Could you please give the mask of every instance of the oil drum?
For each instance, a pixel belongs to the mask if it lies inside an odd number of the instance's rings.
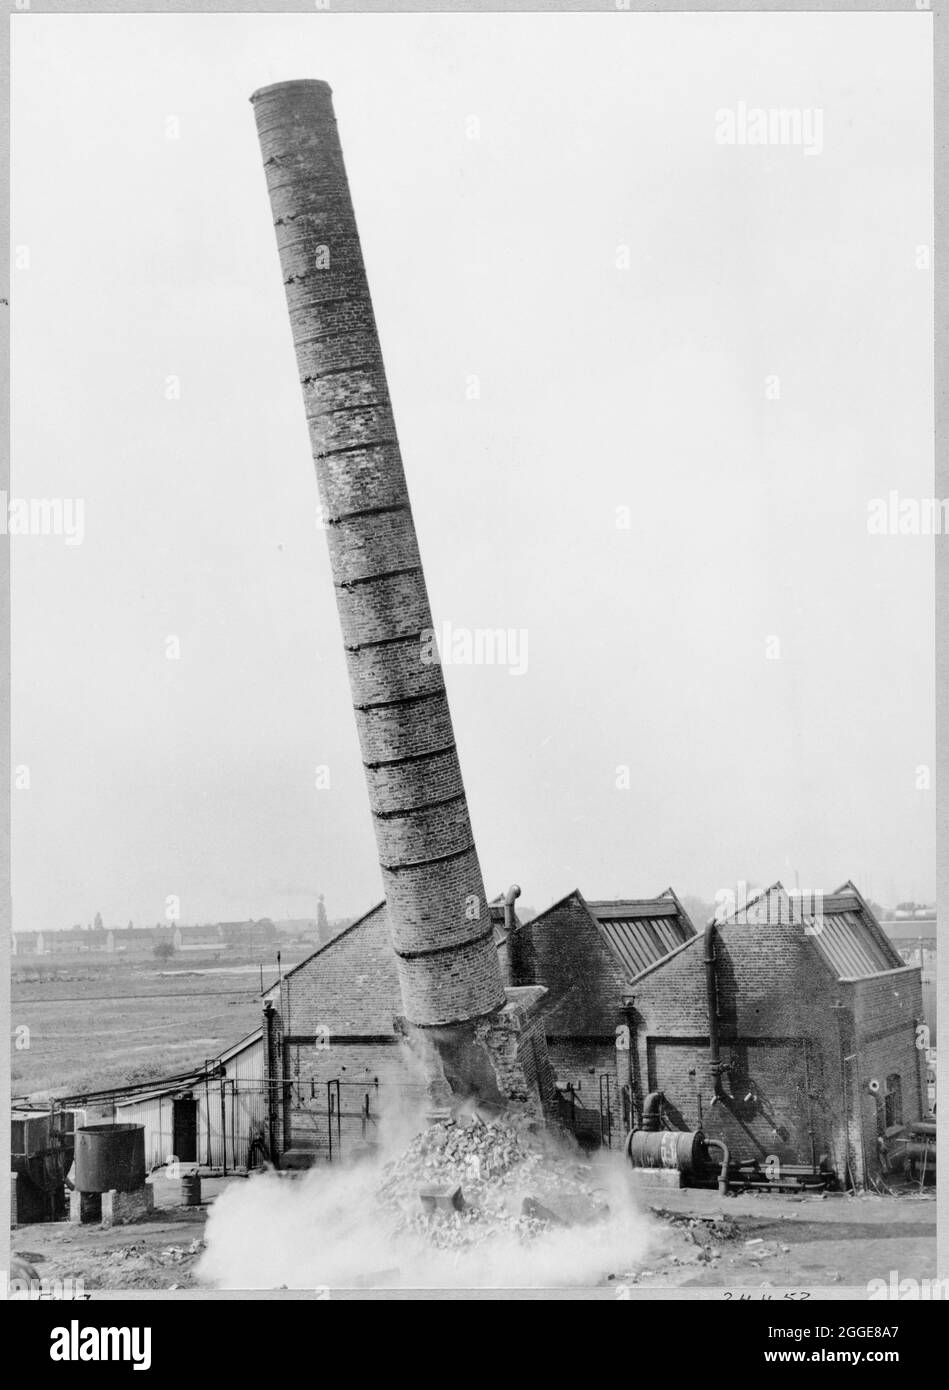
[[[676,1169],[683,1173],[694,1173],[702,1164],[704,1145],[704,1136],[701,1131],[674,1131],[670,1130],[648,1131],[638,1130],[631,1133],[627,1142],[627,1154],[633,1166],[639,1168],[661,1168]]]
[[[183,1174],[180,1181],[181,1204],[187,1207],[200,1206],[202,1201],[201,1186],[201,1178],[198,1172]]]

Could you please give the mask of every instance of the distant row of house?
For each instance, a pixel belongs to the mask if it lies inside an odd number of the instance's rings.
[[[172,924],[149,927],[104,928],[97,930],[74,928],[50,931],[13,931],[12,936],[12,951],[14,955],[50,956],[55,954],[102,953],[153,954],[156,946],[167,945],[175,951],[218,949],[233,946],[253,948],[272,944],[277,938],[277,928],[271,919],[264,918],[257,921],[225,922],[209,925],[184,925]]]
[[[275,946],[279,941],[295,938],[309,938],[320,944],[328,942],[334,934],[334,926],[329,923],[322,901],[316,918],[286,919],[277,924],[269,917],[202,925],[169,923],[146,927],[84,929],[77,927],[62,930],[36,931],[15,930],[11,935],[13,956],[44,956],[89,953],[123,954],[144,956],[156,954],[156,947],[166,946],[173,952],[236,950],[256,951]]]

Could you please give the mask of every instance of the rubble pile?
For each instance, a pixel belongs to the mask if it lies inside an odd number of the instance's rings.
[[[377,1192],[378,1202],[395,1217],[394,1234],[417,1233],[437,1248],[462,1250],[501,1235],[528,1241],[555,1227],[589,1224],[604,1219],[609,1211],[604,1193],[593,1184],[590,1167],[578,1156],[554,1150],[550,1143],[523,1127],[502,1119],[486,1123],[475,1117],[468,1124],[447,1120],[436,1123],[419,1134],[400,1158],[387,1165]]]

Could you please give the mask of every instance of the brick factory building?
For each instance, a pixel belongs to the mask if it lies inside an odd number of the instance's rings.
[[[647,1095],[663,1092],[665,1122],[673,1128],[698,1129],[727,1143],[733,1159],[810,1165],[825,1159],[843,1182],[862,1186],[879,1172],[879,1144],[887,1129],[920,1118],[926,1110],[918,1028],[922,1017],[920,970],[904,963],[852,882],[814,901],[791,895],[778,883],[698,935],[670,893],[663,918],[654,916],[660,903],[586,904],[577,892],[519,930],[512,951],[518,983],[544,983],[549,991],[543,1010],[552,1064],[584,1087],[597,1105],[609,1066],[610,1034],[620,1039],[612,1062],[624,1130],[640,1125]]]
[[[518,924],[508,945],[510,984],[546,986],[548,993],[541,1005],[550,1058],[574,1128],[584,1138],[596,1138],[611,1145],[620,1144],[629,1124],[628,1076],[617,1060],[624,1042],[631,981],[684,943],[696,938],[696,929],[671,887],[654,899],[587,902],[576,889],[528,923]]]
[[[856,888],[850,882],[816,903],[793,896],[777,884],[704,932],[697,931],[672,889],[652,899],[589,902],[576,890],[526,924],[499,901],[490,904],[494,938],[510,1000],[523,999],[525,1028],[542,1028],[560,1094],[560,1111],[581,1137],[619,1147],[631,1124],[639,1126],[648,1094],[662,1091],[664,1123],[673,1128],[698,1129],[728,1144],[733,1160],[830,1165],[843,1182],[862,1186],[879,1172],[878,1142],[888,1128],[920,1118],[926,1111],[917,1030],[922,1014],[919,968],[904,964]],[[383,902],[285,976],[271,1013],[274,1063],[282,1099],[276,1147],[347,1157],[376,1138],[386,1108],[407,1110],[424,1102],[424,1080],[404,1038],[398,976]],[[714,993],[714,1052],[709,1026],[710,988]]]

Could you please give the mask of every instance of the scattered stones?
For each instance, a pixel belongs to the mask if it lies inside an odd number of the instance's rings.
[[[609,1210],[604,1195],[593,1185],[588,1164],[555,1151],[528,1127],[500,1118],[487,1123],[477,1117],[470,1125],[442,1119],[419,1134],[400,1158],[386,1166],[377,1194],[380,1204],[395,1217],[395,1233],[416,1232],[438,1248],[462,1250],[501,1234],[528,1241],[555,1228],[605,1220]],[[447,1194],[463,1190],[463,1202],[459,1209]]]

